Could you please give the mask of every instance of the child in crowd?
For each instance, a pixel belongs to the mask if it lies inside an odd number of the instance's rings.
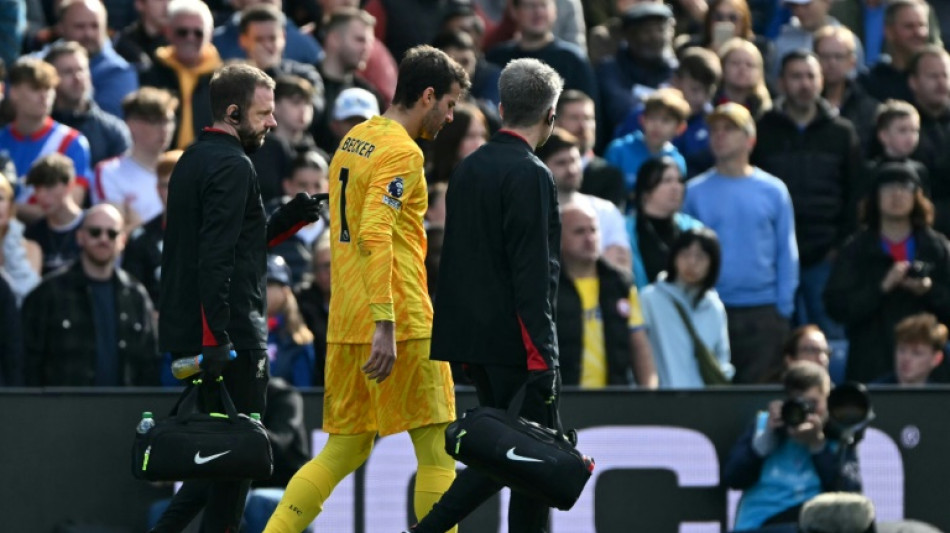
[[[664,88],[656,91],[645,99],[641,119],[642,131],[637,131],[616,139],[609,144],[605,156],[606,162],[622,171],[624,175],[625,186],[628,196],[634,189],[637,173],[641,165],[650,158],[665,156],[671,156],[677,163],[684,176],[687,172],[685,159],[671,141],[685,131],[687,119],[690,114],[690,107],[680,90],[672,88]]]
[[[710,168],[715,163],[709,148],[709,134],[705,118],[712,109],[712,102],[721,81],[722,73],[719,57],[707,48],[691,47],[684,51],[671,81],[672,87],[681,91],[690,108],[685,130],[673,139],[672,143],[683,156],[686,162],[687,170],[686,177],[690,178]],[[640,108],[630,113],[624,122],[615,133],[615,137],[621,137],[641,129],[641,118],[644,110]]]
[[[909,316],[898,323],[895,329],[896,346],[894,356],[894,372],[881,377],[873,382],[880,384],[897,384],[903,386],[922,386],[932,382],[932,373],[940,366],[944,359],[944,351],[948,338],[948,328],[939,322],[932,313],[920,313]]]
[[[924,193],[929,197],[930,193],[930,185],[929,172],[923,164],[910,158],[918,146],[920,134],[920,117],[916,108],[909,103],[901,100],[890,99],[879,105],[877,111],[875,120],[876,138],[880,145],[880,154],[868,162],[866,175],[865,186],[874,183],[875,177],[880,166],[888,162],[898,162],[905,163],[913,167],[920,179]],[[865,190],[860,191],[862,198]]]
[[[709,147],[709,133],[705,117],[713,109],[712,100],[723,76],[719,58],[713,52],[704,48],[695,47],[687,50],[680,59],[680,63],[672,79],[672,86],[680,90],[683,94],[690,107],[690,113],[687,119],[685,131],[673,140],[673,144],[685,158],[687,165],[687,179],[707,170],[714,165],[714,159]]]

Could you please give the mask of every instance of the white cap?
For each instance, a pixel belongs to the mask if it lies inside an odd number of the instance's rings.
[[[355,87],[346,89],[339,94],[334,104],[332,115],[333,120],[344,120],[349,118],[358,116],[368,119],[380,113],[376,97],[370,92],[364,89]]]

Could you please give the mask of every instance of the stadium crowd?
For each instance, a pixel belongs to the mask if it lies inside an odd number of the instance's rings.
[[[950,28],[950,3],[916,0],[557,0],[19,0],[3,3],[0,25],[0,122],[0,386],[176,386],[168,354],[158,353],[156,328],[168,178],[179,156],[212,121],[207,86],[214,71],[231,62],[248,62],[275,78],[276,127],[251,159],[258,173],[264,209],[271,213],[298,193],[328,192],[330,160],[349,128],[388,109],[395,89],[398,60],[420,42],[440,48],[467,70],[472,86],[438,138],[420,142],[426,156],[429,295],[434,301],[445,220],[445,199],[454,167],[500,129],[498,75],[513,58],[537,58],[552,66],[565,80],[552,136],[535,154],[553,175],[562,217],[560,290],[557,299],[557,328],[563,383],[581,387],[697,388],[730,384],[782,383],[787,370],[807,360],[829,370],[832,379],[914,386],[950,381],[945,352],[950,311],[950,58],[941,39],[941,27]],[[330,295],[330,236],[326,217],[273,248],[267,264],[268,346],[272,374],[297,387],[322,386]],[[736,485],[746,489],[756,481],[764,457],[787,449],[750,433],[734,454]],[[828,395],[826,375],[805,366],[785,388]],[[802,441],[822,449],[824,436],[808,435]]]
[[[536,154],[554,175],[564,219],[561,287],[557,317],[564,384],[592,387],[611,385],[671,388],[778,381],[796,338],[822,337],[814,350],[836,379],[914,384],[948,381],[939,326],[950,321],[950,74],[950,59],[941,41],[940,22],[950,25],[950,7],[914,0],[676,0],[669,5],[648,0],[315,0],[135,0],[29,0],[13,2],[0,45],[4,84],[0,142],[0,386],[120,386],[177,384],[155,342],[166,191],[175,160],[211,121],[207,90],[212,73],[227,62],[246,61],[276,78],[276,127],[253,158],[268,213],[299,192],[327,192],[329,160],[348,129],[386,109],[394,92],[397,61],[410,46],[431,42],[465,67],[473,83],[451,122],[433,142],[423,142],[427,168],[430,296],[435,299],[447,186],[453,168],[498,130],[498,72],[512,58],[537,57],[555,68],[565,80],[553,136]],[[268,279],[270,354],[274,374],[298,386],[321,385],[329,305],[329,237],[322,219],[272,250]],[[910,317],[936,326],[912,336],[916,359],[901,354],[897,324]]]

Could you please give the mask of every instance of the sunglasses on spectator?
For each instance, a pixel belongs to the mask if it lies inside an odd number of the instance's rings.
[[[203,29],[195,28],[174,28],[174,35],[179,38],[186,38],[192,36],[197,39],[202,39],[204,35]]]
[[[101,237],[104,232],[111,241],[115,241],[119,234],[117,230],[111,228],[93,227],[95,226],[85,228],[87,232],[92,238],[97,239]]]

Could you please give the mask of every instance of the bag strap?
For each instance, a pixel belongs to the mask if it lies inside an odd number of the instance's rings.
[[[686,311],[682,306],[675,298],[670,298],[675,308],[686,328],[693,342],[705,346],[695,330],[694,326]]]
[[[197,412],[197,404],[198,388],[194,381],[189,381],[185,388],[180,395],[174,406],[171,410],[169,414],[170,417],[174,417],[181,413],[192,413]]]
[[[691,320],[682,306],[675,298],[670,298],[681,318],[695,346],[702,347],[702,354],[698,353],[694,348],[693,354],[699,367],[703,381],[708,385],[721,385],[729,382],[716,361],[710,349],[701,339],[695,329]]]
[[[200,389],[203,384],[201,379],[196,379],[190,381],[182,393],[171,411],[170,416],[185,415],[192,414],[200,412],[198,405],[198,401]],[[237,420],[238,414],[233,402],[222,380],[220,380],[211,385],[217,388],[221,402],[229,421],[233,422]]]
[[[529,372],[528,378],[516,393],[509,404],[507,411],[508,417],[512,420],[518,420],[528,387],[545,376],[546,372],[539,372],[535,373]],[[564,436],[563,428],[558,409],[559,399],[559,394],[554,396],[554,400],[547,404],[550,411],[550,417],[553,421],[558,437]],[[560,379],[559,372],[554,369],[556,381]]]

